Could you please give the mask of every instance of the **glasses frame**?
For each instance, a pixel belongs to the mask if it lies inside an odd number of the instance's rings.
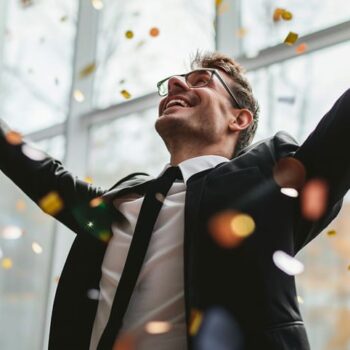
[[[213,78],[214,75],[218,76],[217,77],[234,101],[238,108],[243,109],[241,105],[238,101],[234,93],[233,93],[225,82],[223,78],[220,74],[217,69],[211,68],[199,68],[201,69],[196,69],[184,74],[180,74],[172,75],[162,80],[157,83],[158,94],[163,97],[168,95],[168,93],[163,95],[160,92],[160,86],[166,81],[173,77],[184,77],[187,85],[190,88],[198,88],[203,87],[208,85]],[[204,85],[196,87],[191,87],[188,85],[187,78],[190,74],[196,71],[203,71],[203,70],[211,72],[211,76],[207,83]]]

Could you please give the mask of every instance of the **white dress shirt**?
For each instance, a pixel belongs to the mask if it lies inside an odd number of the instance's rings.
[[[124,318],[124,322],[120,334],[127,333],[131,335],[135,341],[137,350],[152,350],[156,349],[177,350],[183,350],[187,348],[184,288],[183,246],[184,230],[184,209],[187,180],[194,174],[230,160],[224,157],[213,155],[194,157],[178,164],[184,178],[174,182],[167,195],[155,224],[144,262]],[[102,276],[100,282],[100,295],[90,343],[90,350],[96,350],[100,338],[107,323],[115,294],[124,266],[144,196],[133,194],[114,201],[114,205],[126,217],[126,223],[122,225],[115,223],[112,227],[113,234],[106,251],[102,266]],[[162,334],[149,334],[145,329],[145,325],[151,321],[167,321],[171,326],[170,330]],[[167,164],[159,176],[171,165]]]

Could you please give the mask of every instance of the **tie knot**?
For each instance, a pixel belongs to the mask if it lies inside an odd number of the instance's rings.
[[[171,179],[172,182],[176,180],[174,179],[183,179],[183,177],[180,168],[177,166],[173,166],[166,169],[166,170],[161,177],[163,178],[166,177],[170,179]]]

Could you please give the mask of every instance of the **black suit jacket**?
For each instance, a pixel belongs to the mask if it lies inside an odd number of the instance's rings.
[[[297,302],[294,278],[279,270],[272,261],[273,251],[282,250],[293,256],[319,233],[339,212],[343,197],[349,188],[350,180],[350,89],[338,99],[332,108],[322,119],[314,131],[300,147],[286,132],[279,132],[274,136],[248,147],[229,162],[196,174],[188,180],[185,204],[184,259],[184,275],[186,318],[189,325],[191,312],[195,308],[205,314],[214,308],[222,308],[232,316],[232,320],[238,324],[245,343],[245,349],[308,350],[309,345]],[[58,191],[64,202],[64,209],[55,217],[77,234],[64,267],[57,290],[53,309],[49,349],[88,349],[98,301],[87,298],[87,290],[98,289],[101,276],[101,266],[107,244],[96,238],[96,232],[85,224],[92,219],[100,230],[110,230],[112,222],[122,220],[121,214],[112,207],[112,200],[132,192],[143,193],[152,179],[145,174],[140,173],[124,178],[109,190],[100,189],[77,179],[62,167],[60,162],[49,157],[42,161],[32,161],[21,152],[21,147],[7,144],[2,130],[0,134],[0,169],[21,188],[36,203],[50,191]],[[288,156],[294,157],[304,164],[308,178],[320,177],[326,180],[330,189],[326,213],[316,222],[308,221],[301,215],[300,200],[283,195],[272,177],[272,169],[278,160]],[[227,209],[239,210],[249,214],[255,219],[256,231],[235,249],[224,249],[217,245],[208,231],[208,221],[213,215]],[[103,196],[106,205],[93,208],[88,204],[94,197]],[[188,334],[189,348],[193,348],[193,336]]]

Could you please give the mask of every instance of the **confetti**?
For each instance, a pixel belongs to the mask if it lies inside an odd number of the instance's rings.
[[[22,143],[22,135],[19,133],[15,131],[10,131],[6,133],[5,137],[8,143],[10,143],[12,145],[18,145]]]
[[[202,322],[203,316],[202,312],[196,309],[192,309],[191,312],[190,323],[189,328],[189,332],[191,336],[194,336],[198,331],[200,327]]]
[[[32,249],[35,254],[41,254],[43,252],[43,248],[42,247],[39,243],[35,242],[33,242],[32,245]]]
[[[298,45],[295,49],[295,50],[297,54],[301,54],[305,53],[308,49],[308,45],[306,43],[302,43]]]
[[[288,45],[292,45],[297,41],[299,36],[298,34],[293,32],[289,32],[289,33],[286,38],[285,37],[284,43]]]
[[[97,197],[93,199],[90,202],[90,206],[94,208],[99,206],[103,203],[104,203],[102,198],[101,197]]]
[[[304,301],[298,294],[297,299],[297,300],[299,304],[303,304],[304,302]]]
[[[1,236],[5,239],[10,240],[15,240],[20,238],[23,234],[23,230],[20,228],[16,226],[5,226],[1,232]]]
[[[154,28],[151,28],[149,33],[151,37],[152,35],[152,37],[156,37],[158,36],[160,32],[158,28],[156,27],[152,27]]]
[[[87,297],[92,300],[99,300],[100,296],[100,291],[97,289],[89,289],[87,292]]]
[[[293,16],[291,12],[286,10],[284,10],[281,15],[284,20],[288,21],[292,20]]]
[[[87,223],[87,225],[90,229],[91,228],[94,226],[94,223],[90,221]]]
[[[81,70],[79,73],[79,78],[82,79],[87,77],[92,74],[96,71],[96,62],[95,64],[94,62],[87,65],[83,68]]]
[[[128,39],[132,39],[134,37],[134,33],[130,30],[129,30],[125,32],[125,37]]]
[[[1,264],[4,269],[8,269],[12,268],[13,264],[12,260],[9,258],[4,258],[1,262]]]
[[[286,253],[282,251],[277,251],[273,253],[273,261],[278,268],[287,274],[293,276],[301,273],[304,271],[304,267],[302,263],[296,259],[292,257]]]
[[[23,144],[21,149],[23,153],[24,154],[29,158],[35,161],[41,161],[45,159],[46,158],[46,154],[43,152],[35,148],[28,144]]]
[[[130,99],[131,98],[131,94],[126,90],[125,89],[120,92],[122,96],[126,99]]]
[[[276,22],[280,21],[282,17],[282,15],[285,11],[285,9],[280,8],[276,8],[273,13],[273,21]]]
[[[238,38],[242,38],[246,36],[248,33],[248,29],[244,27],[242,27],[238,29],[236,33],[236,35]]]
[[[171,329],[171,325],[169,322],[163,321],[151,321],[146,324],[145,329],[148,333],[153,334],[162,334],[167,332]]]
[[[294,198],[298,197],[298,191],[296,189],[292,188],[281,188],[281,193],[287,196]]]
[[[99,239],[104,242],[108,242],[109,241],[111,237],[111,233],[108,231],[103,231],[99,233]]]
[[[223,2],[223,0],[215,0],[215,4],[217,7],[221,5]]]
[[[293,188],[298,189],[302,187],[305,181],[306,176],[306,172],[305,168],[302,163],[298,160],[292,157],[286,157],[279,160],[275,165],[273,169],[273,177],[276,183],[282,188]]]
[[[91,184],[93,183],[93,181],[92,177],[88,176],[87,175],[84,179],[85,182]]]
[[[80,103],[84,101],[85,100],[85,96],[81,90],[78,89],[74,91],[73,96],[76,101]]]
[[[226,248],[232,248],[237,246],[248,236],[252,234],[255,228],[255,224],[253,219],[249,215],[236,212],[237,211],[225,211],[215,215],[209,221],[209,231],[214,239],[221,247]]]
[[[328,236],[335,236],[336,235],[336,231],[334,230],[329,230],[327,233]]]
[[[314,221],[318,220],[324,213],[326,209],[327,205],[328,195],[328,188],[327,184],[324,180],[319,179],[315,179],[308,181],[306,185],[305,185],[301,194],[301,207],[303,216],[308,219]]]
[[[47,213],[47,214],[54,215],[58,214],[63,208],[63,202],[61,198],[57,192],[51,192],[39,200],[39,205],[43,211]]]
[[[91,0],[92,6],[97,10],[101,10],[104,6],[104,4],[102,0]]]
[[[26,204],[24,200],[23,199],[19,199],[18,201],[17,199],[16,206],[16,210],[20,212],[21,212],[25,211],[26,207]]]

